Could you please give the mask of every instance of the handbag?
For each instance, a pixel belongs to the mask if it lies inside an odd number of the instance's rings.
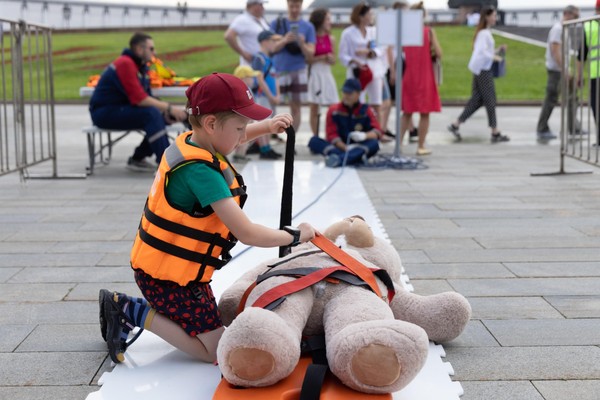
[[[443,81],[443,74],[441,60],[437,57],[433,40],[432,41],[431,36],[434,29],[430,28],[430,32],[431,32],[429,40],[430,48],[430,56],[431,56],[434,79],[437,86],[441,85]]]
[[[499,78],[505,76],[506,74],[505,52],[502,50],[497,54],[503,58],[499,61],[493,61],[491,70],[494,78]]]
[[[353,70],[353,74],[355,78],[359,80],[362,89],[364,90],[367,85],[372,81],[373,77],[372,71],[371,71],[370,67],[366,64],[365,64],[360,67],[355,67]]]

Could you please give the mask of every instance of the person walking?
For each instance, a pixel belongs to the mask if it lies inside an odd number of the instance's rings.
[[[258,36],[262,31],[270,29],[268,23],[264,17],[264,4],[267,0],[247,0],[245,12],[235,17],[224,34],[224,38],[227,43],[240,57],[239,64],[250,66],[254,55],[260,51]]]
[[[166,126],[169,121],[184,121],[187,117],[185,110],[152,96],[148,71],[148,64],[155,53],[154,41],[150,35],[142,32],[137,32],[130,39],[128,48],[124,49],[122,53],[102,74],[90,100],[89,109],[93,123],[100,128],[122,130],[143,130],[146,135],[127,162],[127,169],[137,172],[155,172],[158,166],[149,162],[145,158],[154,154],[157,165],[161,160],[162,156],[169,143]]]
[[[549,128],[548,122],[554,108],[558,104],[558,100],[560,93],[560,86],[562,71],[562,56],[561,52],[562,32],[562,23],[566,21],[579,18],[579,9],[572,5],[568,5],[563,11],[562,21],[555,23],[549,31],[545,56],[545,64],[547,72],[547,80],[545,96],[537,125],[537,138],[540,140],[551,140],[557,137]],[[567,115],[567,123],[569,132],[572,132],[576,104],[574,96],[569,96],[568,102],[569,112]],[[572,85],[573,81],[572,77],[569,77],[568,83]]]
[[[431,150],[425,147],[425,141],[429,128],[431,112],[441,112],[441,103],[434,75],[432,57],[441,59],[442,51],[434,31],[431,27],[423,26],[423,46],[412,46],[403,48],[406,61],[406,70],[403,77],[402,86],[402,109],[403,113],[401,123],[401,143],[405,133],[409,127],[413,113],[419,113],[418,136],[418,145],[416,154],[421,156],[431,154]],[[421,10],[425,19],[425,11],[423,1],[410,7],[414,10]]]
[[[330,67],[336,63],[336,52],[335,39],[331,32],[332,25],[331,20],[331,15],[328,9],[324,8],[317,8],[311,13],[309,20],[315,28],[316,36],[315,51],[314,55],[310,61],[310,71],[308,83],[308,99],[310,110],[310,124],[313,135],[318,136],[318,131],[320,111],[320,107],[324,106],[328,106],[339,102],[339,97],[337,93],[337,86]]]
[[[472,94],[463,111],[457,119],[448,126],[448,130],[454,135],[457,141],[463,140],[458,127],[478,110],[481,106],[485,106],[488,118],[488,124],[491,130],[491,143],[505,142],[511,140],[508,136],[502,135],[497,126],[496,113],[496,104],[497,102],[493,74],[491,70],[493,61],[502,59],[496,53],[507,49],[505,44],[496,49],[494,39],[490,28],[496,24],[497,18],[497,13],[495,8],[491,7],[486,7],[481,10],[479,23],[476,29],[473,46],[473,51],[468,66],[473,75],[472,84]]]

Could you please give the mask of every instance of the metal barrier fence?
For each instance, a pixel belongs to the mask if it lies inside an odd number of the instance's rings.
[[[563,23],[561,54],[562,58],[561,91],[562,95],[561,105],[560,158],[560,173],[564,173],[564,161],[568,157],[600,168],[599,155],[600,131],[599,127],[600,89],[600,16],[596,16],[568,21]]]
[[[24,22],[0,19],[0,176],[18,171],[23,179],[28,178],[27,168],[46,161],[52,161],[52,177],[56,177],[57,173],[54,98],[51,37],[51,32],[49,28]]]

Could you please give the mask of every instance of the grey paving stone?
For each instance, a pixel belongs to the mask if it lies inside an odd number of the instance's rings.
[[[588,400],[598,400],[600,392],[600,380],[557,380],[553,381],[536,381],[532,382],[540,393],[543,395],[545,400],[561,400],[565,399]]]
[[[399,251],[400,256],[403,263],[430,263],[431,261],[423,251],[417,250],[406,250],[402,251]]]
[[[77,284],[73,290],[68,295],[65,300],[74,301],[90,301],[97,302],[99,290],[101,289],[105,289],[122,293],[135,297],[141,297],[141,293],[138,287],[134,281],[133,274],[131,271],[130,274],[129,280],[121,281],[122,283],[109,282],[97,283],[83,283]],[[129,283],[124,283],[125,281],[129,281]]]
[[[429,239],[417,238],[419,239],[414,239],[394,241],[395,247],[399,250],[424,250],[432,248],[439,249],[461,249],[465,250],[474,249],[481,249],[481,246],[477,242],[470,238],[445,238]]]
[[[24,253],[37,254],[44,253],[55,244],[52,242],[32,242],[10,241],[0,241],[0,254]]]
[[[0,303],[0,324],[65,324],[88,323],[98,323],[98,306],[97,301],[58,301],[60,302],[40,303]]]
[[[47,325],[43,324],[38,325],[28,337],[16,348],[15,352],[66,352],[93,351],[106,352],[106,345],[101,336],[99,324],[94,324],[51,324]]]
[[[20,268],[0,267],[0,283],[4,283],[20,271],[23,269],[21,268]]]
[[[484,249],[478,250],[474,249],[466,251],[451,249],[442,250],[432,249],[428,250],[427,254],[433,262],[439,263],[444,262],[547,262],[580,262],[593,261],[600,262],[600,251],[596,248],[570,249]],[[440,235],[431,231],[431,235]],[[414,232],[410,232],[414,235],[417,236]],[[511,235],[509,232],[505,235]]]
[[[52,267],[59,266],[93,266],[97,264],[104,255],[101,253],[88,253],[84,254],[74,253],[58,253],[52,254],[46,253],[42,256],[39,254],[30,254],[18,253],[16,254],[7,254],[0,259],[0,267],[44,267],[48,266]]]
[[[559,320],[484,320],[483,323],[500,343],[503,346],[558,346],[562,345],[566,346],[571,345],[575,346],[600,345],[600,319],[581,319]]]
[[[431,263],[425,264],[414,264],[405,262],[403,264],[409,276],[413,279],[437,279],[460,278],[478,279],[479,278],[511,278],[516,276],[512,273],[500,263],[445,263],[435,264]]]
[[[0,327],[0,352],[10,352],[14,351],[21,342],[32,332],[36,325],[20,325],[2,324]]]
[[[86,231],[84,235],[81,232],[73,231],[64,232],[40,230],[36,232],[19,232],[10,236],[10,241],[49,241],[53,242],[60,241],[74,241],[78,242],[93,241],[116,241],[121,240],[128,236],[124,230],[106,231]]]
[[[122,253],[118,253],[106,254],[98,263],[99,266],[120,267],[125,266],[129,266],[130,262],[130,251]],[[133,238],[130,243],[133,244]]]
[[[131,279],[132,275],[132,271],[131,267],[111,267],[103,266],[101,267],[33,267],[24,269],[9,280],[11,284],[16,283],[53,282],[57,283],[72,282],[117,282]]]
[[[33,387],[29,386],[11,387],[0,387],[0,398],[14,400],[58,400],[81,400],[86,398],[88,394],[99,390],[100,388],[97,386],[79,385],[81,386],[37,386]]]
[[[542,297],[469,297],[468,299],[472,307],[474,319],[494,319],[503,320],[510,319],[514,320],[519,319],[563,319],[563,315],[554,308]]]
[[[414,292],[421,295],[429,295],[449,291],[456,291],[444,280],[412,280],[411,278],[410,282],[414,288]]]
[[[547,380],[600,379],[600,349],[596,346],[545,346],[543,347],[503,347],[469,348],[455,347],[446,349],[447,356],[445,360],[451,363],[455,371],[454,379],[460,381],[479,381],[493,379],[498,381],[509,380]]]
[[[545,296],[547,301],[567,318],[600,318],[600,296]]]
[[[517,279],[479,279],[475,280],[461,279],[452,279],[447,282],[457,291],[466,296],[537,296],[566,295],[595,295],[600,293],[600,278],[521,278]]]
[[[464,393],[460,398],[462,400],[545,400],[536,389],[530,381],[518,381],[497,382],[499,381],[460,381],[463,387]]]
[[[0,353],[0,386],[41,386],[88,385],[103,360],[106,356],[106,352],[46,352],[42,353]]]
[[[598,238],[582,236],[576,237],[577,236],[570,237],[566,236],[560,237],[543,235],[525,238],[521,237],[500,239],[496,237],[478,237],[478,242],[484,247],[489,249],[494,248],[498,249],[523,248],[582,248],[595,247],[598,243]]]
[[[597,262],[532,262],[530,263],[504,263],[504,265],[518,277],[600,277],[600,269]],[[593,243],[590,247],[596,246]],[[597,242],[599,239],[593,239]]]
[[[498,347],[500,345],[483,324],[481,321],[472,319],[467,325],[465,329],[460,336],[452,341],[443,344],[444,348],[459,347]]]
[[[116,253],[131,252],[132,243],[128,240],[121,240],[119,241],[106,241],[100,242],[96,241],[78,242],[63,241],[55,243],[48,251],[48,253],[75,253],[73,252],[82,253]]]
[[[4,283],[0,285],[0,302],[50,302],[62,300],[74,286],[74,284],[68,284],[46,283],[42,284],[34,283],[23,284],[15,283]]]

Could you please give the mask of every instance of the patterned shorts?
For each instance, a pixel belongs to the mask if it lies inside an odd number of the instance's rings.
[[[135,270],[135,280],[143,295],[152,307],[158,312],[180,325],[190,336],[194,337],[199,334],[209,332],[222,327],[221,319],[211,287],[208,283],[197,283],[193,285],[197,288],[198,297],[194,294],[190,286],[182,286],[174,282],[156,279],[140,270]]]
[[[308,93],[308,72],[306,68],[297,71],[287,72],[279,72],[279,78],[280,92],[282,96],[287,102],[294,101],[303,103],[307,101]]]

